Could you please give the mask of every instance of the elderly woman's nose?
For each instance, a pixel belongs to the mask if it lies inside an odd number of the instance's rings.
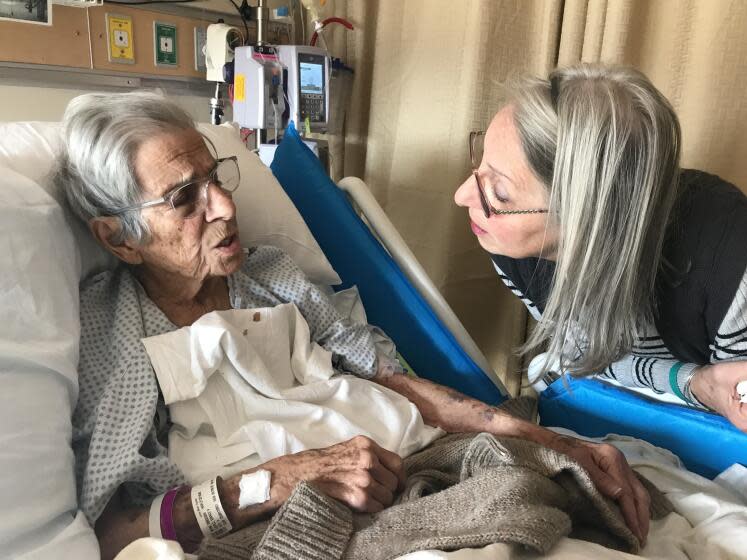
[[[230,219],[235,216],[236,210],[231,194],[225,191],[211,182],[208,187],[206,213],[206,220],[209,222],[220,219]]]
[[[480,203],[477,194],[477,188],[473,174],[470,174],[455,192],[454,196],[454,200],[457,205],[463,207],[477,207]]]

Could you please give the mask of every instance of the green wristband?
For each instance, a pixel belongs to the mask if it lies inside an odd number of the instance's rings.
[[[671,366],[669,374],[669,382],[674,394],[679,398],[685,402],[690,402],[685,397],[681,391],[678,385],[677,380],[677,375],[684,363],[679,361]]]

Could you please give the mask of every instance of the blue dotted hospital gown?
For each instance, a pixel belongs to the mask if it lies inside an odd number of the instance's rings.
[[[118,488],[123,484],[125,504],[148,507],[154,496],[184,482],[184,478],[177,466],[169,461],[165,445],[167,431],[165,406],[159,396],[157,381],[141,339],[177,329],[148,297],[139,283],[125,266],[120,266],[116,271],[103,273],[90,280],[81,290],[81,339],[79,373],[80,395],[73,419],[73,440],[80,507],[90,522],[94,523]],[[322,290],[311,283],[287,255],[278,248],[261,247],[249,251],[243,268],[228,279],[231,304],[234,309],[268,307],[288,302],[295,303],[309,324],[312,339],[331,352],[335,369],[371,378],[377,371],[377,354],[372,327],[353,323],[341,317]]]

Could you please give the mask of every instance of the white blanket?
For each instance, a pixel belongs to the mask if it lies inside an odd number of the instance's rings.
[[[310,449],[326,447],[361,434],[371,438],[385,448],[405,457],[421,449],[441,435],[442,431],[425,425],[416,407],[401,395],[369,381],[334,371],[329,351],[310,341],[308,324],[292,303],[270,308],[215,312],[205,315],[192,325],[163,335],[143,339],[174,424],[169,436],[169,456],[182,470],[190,484],[196,484],[217,475],[228,476],[280,456]]]

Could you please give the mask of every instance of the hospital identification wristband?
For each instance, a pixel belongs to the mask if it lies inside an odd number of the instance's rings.
[[[161,529],[161,512],[162,504],[165,494],[161,494],[155,498],[151,504],[149,512],[149,537],[161,539],[163,537]]]
[[[189,490],[189,486],[179,486],[168,491],[163,497],[160,510],[160,527],[163,539],[169,540],[178,541],[176,531],[173,520],[173,507],[177,497],[182,490]]]
[[[179,493],[183,490],[189,490],[189,486],[180,486],[171,489],[165,493],[156,497],[151,504],[149,512],[149,537],[170,540],[177,540],[176,532],[173,521],[173,509],[174,503]]]
[[[215,478],[191,489],[191,499],[194,512],[203,535],[219,538],[229,533],[233,529],[220,501],[217,485],[217,478]]]

